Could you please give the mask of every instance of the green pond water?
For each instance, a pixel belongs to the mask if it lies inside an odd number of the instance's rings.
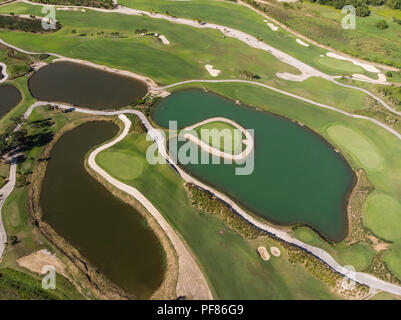
[[[113,282],[136,296],[140,298],[148,298],[160,285],[163,279],[165,268],[165,257],[161,246],[156,236],[148,226],[144,218],[134,209],[113,196],[108,190],[87,173],[84,167],[84,157],[92,148],[113,138],[118,132],[118,128],[114,123],[103,121],[97,121],[84,124],[64,134],[56,143],[51,152],[40,195],[40,203],[43,213],[43,219],[47,222],[63,237],[76,248],[101,272]]]
[[[220,96],[198,90],[185,90],[173,94],[160,102],[154,110],[152,117],[160,126],[167,127],[170,120],[177,120],[179,129],[212,117],[225,117],[235,121],[245,128],[254,130],[255,149],[254,156],[254,172],[249,175],[235,175],[235,169],[239,165],[231,164],[186,164],[181,166],[188,172],[224,192],[253,214],[279,224],[308,224],[331,241],[340,241],[346,236],[347,230],[346,206],[348,195],[354,185],[354,174],[342,156],[336,152],[326,141],[309,129],[282,117],[237,104]],[[179,146],[189,142],[179,142]],[[200,160],[202,151],[198,151]]]

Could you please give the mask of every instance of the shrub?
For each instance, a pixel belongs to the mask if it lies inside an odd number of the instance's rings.
[[[383,30],[388,28],[388,25],[386,21],[384,20],[380,20],[376,23],[376,27]]]

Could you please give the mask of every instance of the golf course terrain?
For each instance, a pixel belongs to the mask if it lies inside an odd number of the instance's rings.
[[[341,29],[341,10],[311,2],[188,0],[120,0],[116,1],[18,0],[0,4],[0,299],[291,299],[399,299],[401,295],[401,96],[401,11],[385,6],[370,7],[370,15],[356,18],[356,30]],[[54,9],[57,29],[45,32],[39,31],[44,7]],[[47,265],[55,266],[57,290],[43,289],[42,280]],[[355,281],[355,286],[344,286],[344,276]],[[388,27],[380,30],[376,24],[383,19]]]

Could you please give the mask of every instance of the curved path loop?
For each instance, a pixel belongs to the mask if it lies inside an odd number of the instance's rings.
[[[217,149],[206,143],[202,141],[196,136],[191,133],[184,133],[184,138],[189,140],[199,145],[203,149],[211,154],[215,156],[220,157],[231,160],[238,161],[245,159],[253,150],[254,146],[254,142],[253,137],[248,131],[233,120],[222,117],[213,117],[215,118],[210,118],[187,127],[181,131],[191,131],[198,127],[208,123],[215,122],[223,122],[227,123],[231,125],[240,131],[240,136],[241,142],[247,147],[241,153],[237,154],[232,154],[237,150],[234,150],[230,153],[223,151]],[[231,137],[232,141],[237,138],[234,132]],[[246,137],[242,141],[242,133]],[[220,143],[220,135],[218,138]]]
[[[230,198],[220,192],[190,176],[175,163],[167,152],[166,143],[165,139],[159,130],[155,129],[142,112],[135,110],[101,111],[73,107],[66,105],[48,102],[37,102],[30,106],[23,117],[27,119],[35,107],[51,104],[60,108],[90,114],[109,116],[118,115],[122,115],[128,113],[137,115],[147,130],[149,135],[155,142],[162,157],[175,168],[178,173],[185,181],[198,186],[203,189],[208,191],[228,204],[245,220],[259,229],[290,244],[292,244],[308,252],[329,266],[335,271],[357,282],[368,286],[372,289],[383,290],[397,295],[401,295],[401,287],[397,285],[386,282],[367,273],[350,271],[342,266],[327,252],[323,249],[306,244],[293,237],[286,232],[269,225],[251,216]],[[115,140],[97,149],[90,156],[91,162],[91,167],[113,185],[122,190],[130,194],[143,204],[157,220],[160,219],[162,226],[174,244],[179,248],[181,246],[186,247],[180,240],[181,244],[175,242],[174,238],[179,239],[163,217],[146,197],[133,187],[124,184],[113,178],[106,172],[97,166],[94,159],[97,153],[120,141],[128,134],[130,122],[123,117],[119,117],[124,121],[125,127],[123,133]],[[182,272],[179,280],[183,283],[189,283],[193,286],[194,280]],[[188,256],[182,257],[179,250],[178,252],[180,264],[186,258],[195,261],[187,248]],[[197,286],[203,288],[207,285],[205,280],[201,281],[199,277],[196,276]],[[182,292],[184,286],[177,286],[177,292]],[[200,270],[196,264],[196,271]],[[186,267],[181,267],[180,271]],[[191,268],[194,267],[194,261]]]
[[[7,66],[3,63],[0,62],[0,65],[2,77],[0,80],[0,84],[8,80],[8,76],[9,78],[7,71]]]

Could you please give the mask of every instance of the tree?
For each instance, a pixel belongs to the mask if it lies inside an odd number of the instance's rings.
[[[27,141],[27,136],[28,132],[27,131],[25,128],[20,128],[19,130],[15,131],[12,132],[9,136],[7,141],[10,148],[13,149],[18,147],[22,147],[26,145]]]

